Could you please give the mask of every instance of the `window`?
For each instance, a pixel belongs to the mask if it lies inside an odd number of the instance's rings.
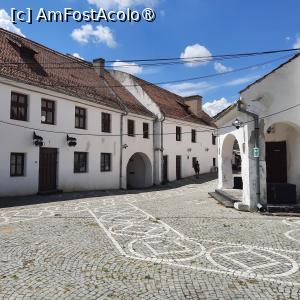
[[[75,128],[82,129],[86,129],[86,109],[78,107],[75,107]]]
[[[101,172],[110,172],[111,170],[111,153],[101,153]]]
[[[149,124],[147,123],[143,123],[143,138],[145,139],[149,139]]]
[[[181,127],[176,127],[176,141],[181,141]]]
[[[24,170],[25,158],[25,154],[23,153],[11,153],[10,162],[10,176],[13,177],[17,177],[24,176]]]
[[[111,115],[107,113],[102,113],[102,132],[110,133],[111,131]]]
[[[23,121],[27,121],[28,101],[27,96],[22,94],[14,93],[15,92],[11,93],[11,119]]]
[[[192,143],[196,143],[196,130],[194,129],[192,129],[191,134],[191,139]]]
[[[54,125],[55,121],[55,102],[53,101],[42,99],[41,106],[41,121],[42,123],[47,124]]]
[[[127,126],[128,128],[128,136],[134,136],[135,134],[135,125],[133,120],[128,120]]]
[[[213,158],[213,167],[216,167],[216,158]]]
[[[87,171],[87,153],[85,152],[74,152],[74,173],[86,173]]]
[[[216,145],[216,138],[217,138],[213,133],[212,135],[212,145]]]

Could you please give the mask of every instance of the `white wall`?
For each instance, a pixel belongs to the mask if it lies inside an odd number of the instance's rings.
[[[112,133],[106,135],[118,135],[120,132],[120,113],[116,111],[109,111],[98,106],[93,106],[87,102],[83,101],[75,103],[73,98],[66,99],[69,97],[60,98],[57,94],[49,92],[45,95],[40,91],[32,91],[21,85],[18,87],[0,84],[1,107],[0,114],[0,120],[23,126],[58,132],[67,132],[77,138],[77,146],[73,148],[67,146],[66,133],[50,133],[36,130],[36,133],[44,138],[45,147],[58,148],[58,169],[57,174],[58,184],[57,188],[66,191],[75,191],[95,189],[106,189],[119,188],[119,170],[120,148],[120,138],[112,136],[108,137],[90,136],[82,136],[76,134],[89,134],[102,135],[101,128],[101,112],[103,111],[111,113],[112,121]],[[0,126],[1,145],[0,166],[0,196],[34,194],[38,192],[39,166],[39,148],[34,146],[32,140],[33,130],[2,124]],[[29,117],[27,122],[11,120],[10,113],[11,91],[19,92],[28,95],[29,105]],[[26,153],[26,169],[24,177],[10,177],[10,152],[17,152]],[[41,98],[52,100],[56,102],[56,125],[51,125],[41,124]],[[74,174],[73,170],[74,156],[74,151],[81,151],[88,152],[88,173],[80,174]],[[76,105],[87,109],[87,130],[75,129],[75,107]],[[112,153],[112,172],[100,173],[100,152]]]
[[[163,155],[168,155],[168,177],[169,181],[176,180],[176,156],[179,155],[182,157],[182,164],[181,168],[182,172],[182,177],[186,177],[195,175],[192,163],[192,158],[195,157],[198,159],[200,166],[200,174],[210,172],[213,165],[213,158],[217,158],[217,146],[212,144],[212,133],[214,132],[211,127],[185,122],[181,122],[178,120],[167,118],[163,123],[164,127],[164,139],[163,146],[164,150]],[[182,137],[182,141],[176,141],[176,126],[181,127]],[[192,143],[191,138],[191,130],[196,129],[196,143]],[[191,148],[191,152],[187,150]],[[207,131],[205,132],[199,132],[201,131]]]
[[[287,141],[288,177],[289,183],[297,184],[298,200],[300,204],[300,108],[300,87],[299,83],[300,73],[300,57],[297,58],[277,70],[267,77],[241,92],[241,99],[248,111],[258,114],[260,119],[260,167],[261,203],[267,203],[266,179],[265,144],[266,141]],[[218,120],[217,125],[220,127],[231,125],[234,120],[238,117],[241,121],[247,122],[243,129],[244,133],[243,135],[233,127],[226,129],[220,130],[220,136],[219,140],[221,148],[224,140],[227,134],[234,134],[241,143],[245,142],[245,160],[242,167],[244,184],[244,203],[249,204],[251,209],[255,208],[257,203],[256,198],[256,169],[252,151],[254,146],[254,128],[253,119],[240,112],[237,112],[235,108]],[[222,188],[222,179],[223,175],[222,166],[222,152],[219,152],[219,187]],[[267,129],[274,124],[277,129],[277,135],[267,135]]]
[[[125,86],[128,91],[136,97],[141,104],[154,114],[157,118],[155,125],[155,134],[154,147],[155,151],[154,170],[154,183],[157,184],[161,183],[162,179],[162,155],[168,155],[168,177],[169,181],[176,180],[176,155],[180,155],[182,158],[182,177],[187,177],[195,174],[192,164],[192,157],[197,157],[200,164],[200,172],[205,173],[210,172],[213,165],[213,158],[216,158],[216,164],[217,162],[217,146],[212,144],[212,136],[213,128],[205,125],[200,126],[195,123],[184,122],[178,119],[167,118],[163,121],[163,117],[163,115],[159,107],[151,97],[144,91],[142,87],[137,85],[137,83],[130,74],[117,71],[111,71],[111,73],[119,82]],[[181,143],[176,141],[176,126],[182,126],[182,132],[188,132],[188,134],[183,134]],[[197,132],[197,143],[191,143],[191,129],[195,129],[198,131],[206,130],[211,132]],[[162,120],[163,124],[163,147],[161,144],[161,124]],[[187,149],[192,149],[192,152],[188,152]],[[169,136],[168,133],[174,133]],[[162,154],[162,146],[164,150]]]
[[[268,128],[274,124],[279,123],[284,123],[292,126],[295,130],[292,139],[287,136],[288,152],[289,150],[288,159],[293,156],[288,173],[290,174],[288,180],[292,183],[297,184],[298,197],[298,201],[300,204],[300,168],[292,166],[300,166],[300,149],[299,145],[300,123],[300,88],[299,84],[300,72],[300,57],[298,57],[270,75],[266,77],[263,81],[259,82],[245,91],[241,93],[242,100],[249,105],[249,110],[257,112],[262,120],[261,123],[261,134],[260,138],[262,147],[261,164],[262,173],[265,175],[265,151],[264,147],[266,139],[268,138],[266,133]],[[266,181],[262,180],[262,191],[263,195],[266,195]],[[288,110],[285,109],[295,107]]]
[[[147,186],[153,185],[153,166],[154,164],[153,159],[154,155],[153,146],[153,119],[148,117],[137,116],[133,114],[128,114],[130,115],[125,116],[123,120],[124,135],[123,138],[123,145],[128,145],[127,149],[123,149],[123,159],[122,168],[123,172],[122,181],[122,188],[125,189],[127,188],[127,181],[126,177],[127,171],[127,166],[130,158],[136,153],[142,153],[147,156],[151,163],[152,174],[151,178],[146,182],[148,182]],[[135,136],[132,137],[127,135],[127,119],[134,120],[135,124]],[[143,124],[144,122],[149,124],[149,139],[143,139]]]

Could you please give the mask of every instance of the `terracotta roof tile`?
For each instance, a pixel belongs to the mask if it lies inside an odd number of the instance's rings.
[[[189,122],[216,127],[215,126],[213,119],[204,112],[202,112],[200,117],[197,116],[190,111],[188,105],[184,102],[184,98],[171,92],[160,87],[133,76],[134,80],[139,84],[148,95],[149,97],[153,99],[160,108],[163,113],[164,113],[166,117],[177,119]]]
[[[95,71],[92,64],[67,55],[62,54],[46,47],[10,32],[0,29],[0,76],[43,88],[51,90],[82,99],[114,108],[124,110],[124,106],[120,102],[120,98],[130,111],[148,116],[152,114],[142,107],[136,99],[122,87],[111,89],[110,85],[117,85],[111,75],[105,71],[105,79],[100,78]]]

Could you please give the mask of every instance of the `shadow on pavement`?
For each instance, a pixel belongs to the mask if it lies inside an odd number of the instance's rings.
[[[208,173],[200,175],[198,179],[195,176],[186,178],[176,181],[167,183],[163,185],[155,186],[146,189],[136,190],[109,190],[91,191],[75,192],[65,193],[61,193],[46,195],[33,195],[29,196],[7,197],[0,197],[0,208],[14,207],[55,202],[64,201],[93,198],[112,196],[119,195],[127,195],[136,194],[154,191],[160,191],[171,190],[177,188],[183,187],[187,185],[196,184],[200,184],[214,180],[218,177],[216,173]]]

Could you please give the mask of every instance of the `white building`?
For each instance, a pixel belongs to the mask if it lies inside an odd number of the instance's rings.
[[[1,149],[0,156],[0,196],[28,195],[59,190],[66,192],[71,191],[128,188],[142,188],[161,183],[163,179],[162,161],[163,155],[169,155],[168,180],[176,180],[175,155],[183,157],[176,170],[181,169],[180,177],[193,175],[192,157],[197,157],[200,163],[202,172],[208,172],[213,165],[212,157],[216,157],[216,146],[211,146],[211,133],[214,128],[210,118],[206,115],[198,117],[191,115],[181,97],[171,106],[184,107],[186,120],[178,122],[183,118],[182,114],[172,119],[161,117],[159,106],[149,97],[149,103],[144,103],[144,98],[128,90],[109,72],[104,69],[104,60],[96,59],[92,64],[57,52],[0,28],[0,93],[1,97],[0,124]],[[197,143],[191,143],[191,128],[198,130],[200,125],[210,130],[205,136],[199,135]],[[182,128],[181,142],[176,142],[175,123]],[[164,122],[163,131],[171,133],[167,136],[160,134],[163,118]],[[167,95],[172,94],[153,85]],[[164,153],[161,145],[163,139]]]
[[[120,71],[111,71],[111,74],[133,95],[139,100],[141,104],[153,113],[156,117],[154,128],[156,134],[154,139],[155,145],[154,149],[155,161],[155,173],[156,183],[175,180],[184,177],[194,175],[193,162],[198,160],[200,165],[200,173],[207,173],[216,170],[217,164],[217,152],[215,127],[211,119],[206,113],[202,111],[202,96],[181,97],[157,86],[149,83],[134,76]]]
[[[239,101],[216,116],[216,123],[219,128],[219,148],[218,152],[219,170],[219,192],[232,193],[233,179],[231,163],[233,142],[237,140],[239,145],[242,162],[242,169],[243,191],[241,191],[241,203],[236,203],[236,207],[241,209],[254,210],[261,205],[271,210],[276,210],[293,208],[300,204],[300,88],[299,84],[300,72],[300,54],[297,55],[243,90]],[[238,125],[243,125],[238,129],[231,125],[234,121]]]

